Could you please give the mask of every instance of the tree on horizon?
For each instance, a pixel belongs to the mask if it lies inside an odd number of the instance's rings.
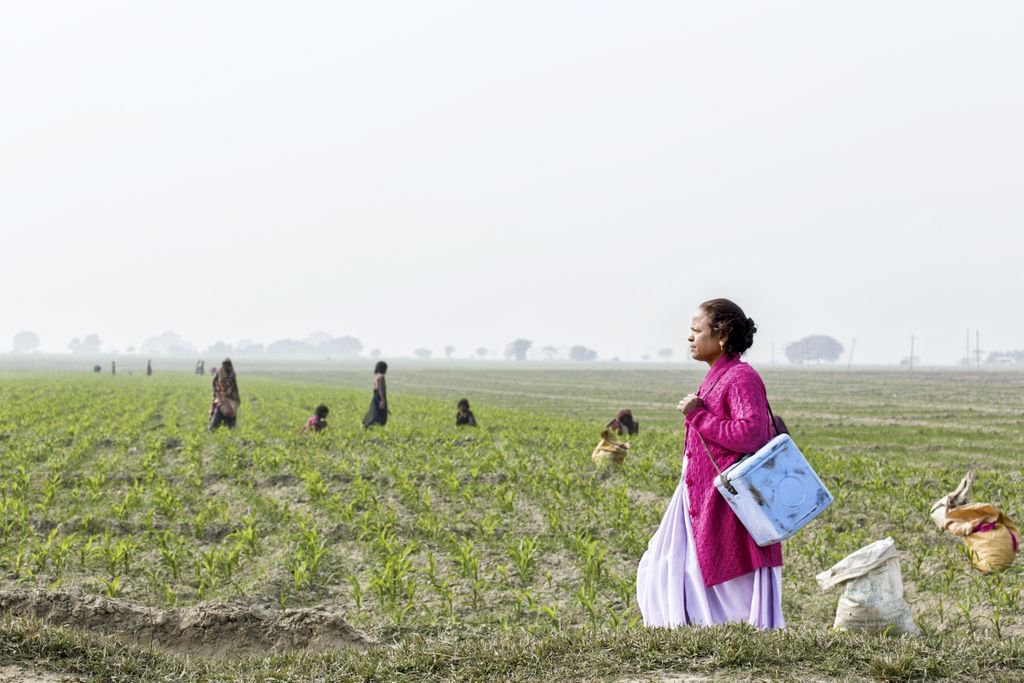
[[[832,362],[837,361],[844,349],[843,345],[835,339],[826,335],[810,335],[786,346],[785,354],[790,363],[800,365],[806,362],[815,361],[819,365],[821,361]]]
[[[505,354],[506,359],[512,359],[518,361],[525,361],[527,357],[527,351],[532,347],[532,341],[524,338],[520,338],[509,343],[506,349]]]
[[[592,361],[596,359],[598,355],[596,351],[581,345],[576,345],[571,348],[569,354],[569,358],[574,361]]]
[[[317,347],[321,352],[345,358],[357,358],[363,349],[363,343],[357,338],[348,335],[321,342]]]
[[[12,349],[13,353],[30,353],[38,349],[41,343],[39,336],[35,332],[29,331],[23,331],[14,335]]]
[[[97,354],[101,352],[102,341],[98,335],[94,333],[87,335],[83,340],[76,337],[69,343],[68,347],[74,354]]]

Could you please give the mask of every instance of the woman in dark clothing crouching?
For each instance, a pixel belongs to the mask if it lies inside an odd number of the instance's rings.
[[[477,423],[474,415],[470,409],[468,399],[463,398],[458,402],[457,407],[458,410],[455,421],[456,426],[469,426],[476,427]]]

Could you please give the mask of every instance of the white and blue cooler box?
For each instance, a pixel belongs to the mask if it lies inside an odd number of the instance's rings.
[[[823,511],[832,503],[833,497],[788,435],[781,434],[770,441],[755,453],[745,457],[728,468],[723,475],[736,491],[730,492],[719,476],[716,480],[716,487],[759,546],[766,546],[789,538]]]

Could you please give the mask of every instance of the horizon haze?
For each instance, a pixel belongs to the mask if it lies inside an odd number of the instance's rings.
[[[465,358],[480,346],[499,352],[519,336],[561,349],[583,344],[604,359],[638,360],[667,347],[684,359],[690,315],[702,300],[733,298],[759,326],[750,361],[783,363],[785,345],[813,333],[835,337],[858,365],[894,365],[913,351],[923,365],[955,365],[980,331],[982,353],[1024,349],[1024,320],[1011,309],[1024,291],[1019,273],[1024,213],[1024,70],[1024,5],[1005,1],[969,6],[949,1],[832,5],[796,0],[778,3],[391,2],[386,4],[299,2],[280,7],[226,1],[169,4],[45,2],[10,4],[0,27],[0,82],[6,96],[0,119],[0,291],[4,291],[0,352],[24,329],[40,335],[42,352],[65,353],[71,340],[95,333],[120,352],[170,330],[201,350],[215,343],[352,336],[387,357],[410,356],[419,346]]]

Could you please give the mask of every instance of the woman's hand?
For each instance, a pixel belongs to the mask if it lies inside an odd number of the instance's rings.
[[[379,403],[379,409],[384,410],[386,409],[387,403],[385,399],[381,399]]]
[[[697,409],[703,407],[703,401],[697,394],[689,394],[677,404],[677,408],[684,416]]]

